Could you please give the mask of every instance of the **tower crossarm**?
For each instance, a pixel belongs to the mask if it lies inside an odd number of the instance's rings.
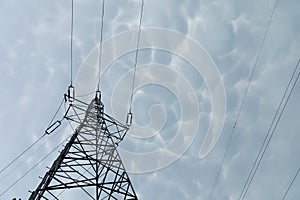
[[[128,127],[119,122],[104,112],[104,107],[100,99],[94,98],[89,105],[77,99],[71,102],[64,117],[77,125],[77,128],[66,145],[43,178],[41,182],[29,198],[30,200],[41,199],[57,199],[62,193],[75,189],[76,192],[81,191],[85,197],[76,196],[79,198],[97,199],[137,199],[134,189],[127,173],[117,150],[118,143],[125,137]]]

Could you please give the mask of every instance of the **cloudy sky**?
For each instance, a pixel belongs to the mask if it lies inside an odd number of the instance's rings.
[[[148,200],[153,199],[238,199],[286,88],[299,57],[300,43],[300,2],[296,0],[279,0],[277,5],[255,68],[251,82],[219,176],[216,180],[244,93],[275,2],[274,0],[250,1],[192,0],[188,1],[170,0],[145,0],[141,39],[145,47],[140,52],[137,70],[136,88],[133,100],[134,124],[120,148],[121,153],[135,189],[140,199]],[[1,0],[0,5],[0,90],[1,97],[0,112],[1,139],[0,146],[0,169],[4,168],[14,158],[43,134],[62,99],[70,80],[70,13],[71,1],[38,1],[34,0],[20,1]],[[107,112],[123,122],[128,108],[134,57],[131,45],[135,46],[135,35],[139,22],[140,0],[106,0],[103,39],[108,42],[103,50],[117,56],[120,48],[129,51],[110,61],[109,65],[102,72],[101,87]],[[299,81],[295,87],[246,195],[244,199],[282,199],[289,185],[300,166],[299,147],[300,87]],[[58,154],[57,145],[71,133],[67,124],[56,133],[45,137],[29,152],[0,174],[0,194],[5,193],[1,199],[28,198],[28,190],[34,190],[40,181],[39,176],[43,176],[46,171]],[[86,66],[97,66],[95,53],[99,38],[100,15],[101,5],[99,1],[91,0],[74,0],[74,77],[77,85],[86,86],[90,77],[83,73],[90,70]],[[285,199],[296,199],[300,197],[300,177],[297,176]],[[199,153],[205,139],[210,136],[218,142],[200,158]],[[179,147],[168,157],[151,157],[156,150],[165,151],[164,146]],[[55,151],[17,183],[13,184],[52,150]],[[168,34],[153,38],[153,27],[168,30]],[[147,155],[154,162],[145,162],[146,167],[136,158],[140,155]],[[115,43],[125,33],[129,33],[131,40]],[[94,89],[82,87],[79,94],[85,94]],[[211,79],[216,80],[217,86],[211,88]],[[224,102],[219,91],[224,91],[226,98]],[[210,73],[200,69],[216,68]],[[196,44],[198,51],[192,51],[192,44]],[[174,40],[179,35],[182,40]],[[224,105],[225,116],[221,111]],[[217,130],[221,125],[220,136]],[[162,42],[164,48],[158,48]],[[217,89],[224,86],[224,90]],[[12,188],[5,192],[12,184]]]

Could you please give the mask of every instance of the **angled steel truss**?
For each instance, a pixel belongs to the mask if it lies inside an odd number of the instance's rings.
[[[89,105],[74,98],[66,111],[64,118],[75,122],[78,126],[71,138],[42,180],[35,191],[31,195],[28,199],[60,199],[60,195],[66,191],[76,190],[83,194],[83,196],[72,197],[72,199],[125,199],[137,199],[135,192],[123,165],[117,150],[118,143],[123,139],[128,129],[128,127],[117,121],[108,115],[104,113],[104,107],[100,99],[96,97]]]

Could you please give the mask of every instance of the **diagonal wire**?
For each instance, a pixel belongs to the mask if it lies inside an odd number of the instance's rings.
[[[74,5],[73,0],[71,2],[71,22],[70,33],[71,37],[70,42],[70,84],[72,87],[73,81],[73,17],[74,19],[73,15]],[[35,141],[22,152],[15,158],[10,162],[2,169],[0,170],[0,174],[2,173],[14,163],[27,152],[41,140],[46,134],[43,134],[42,136]],[[63,101],[63,99],[59,107],[51,120],[50,124],[51,124],[58,113],[62,105]],[[7,189],[3,194],[16,184],[18,181],[17,182]],[[24,175],[25,176],[27,173]]]
[[[3,168],[0,170],[0,174],[1,174],[17,161],[19,159],[34,146],[40,141],[42,140],[42,138],[47,134],[44,134],[40,137],[30,145],[22,152],[12,160]],[[57,110],[52,118],[50,124],[49,123],[49,127],[50,125],[53,121],[54,119],[57,115],[62,105],[63,101],[64,100],[62,100]]]
[[[283,113],[292,93],[300,75],[300,71],[296,77],[296,73],[298,69],[300,61],[300,59],[299,59],[296,65],[288,84],[285,90],[282,98],[273,118],[262,145],[256,158],[255,161],[252,166],[249,174],[245,183],[241,194],[239,199],[244,199],[254,178],[258,168],[260,164],[268,146],[271,140]],[[295,79],[292,85],[292,82],[295,77]]]
[[[26,158],[29,158],[33,156],[33,154],[34,154],[42,149],[50,140],[56,136],[56,133],[55,133],[50,136],[52,138],[46,137],[48,138],[32,151],[31,152],[29,157]],[[13,168],[5,175],[2,177],[1,178],[0,183],[5,182],[7,177],[11,174],[15,172],[18,168],[26,162],[26,159],[24,159],[21,161]]]
[[[300,168],[299,168],[293,178],[286,191],[284,194],[284,197],[283,195],[282,200],[284,200],[286,197],[290,189],[294,182],[300,171]]]
[[[47,158],[57,149],[65,142],[69,139],[70,136],[69,136],[59,144],[50,152],[40,160],[33,166],[27,171],[18,179],[12,184],[3,191],[0,195],[1,196],[5,194],[7,192],[19,182],[29,173],[35,168],[42,162]]]
[[[36,144],[47,134],[44,134],[29,146],[21,153],[15,158],[11,161],[2,169],[1,168],[0,174],[2,173],[14,163],[21,157]]]
[[[211,200],[213,196],[218,180],[220,176],[221,171],[223,167],[226,156],[227,156],[228,150],[231,144],[233,136],[239,121],[240,114],[244,105],[245,100],[249,90],[251,82],[253,78],[255,69],[256,69],[259,57],[266,38],[274,13],[277,6],[278,0],[276,0],[272,9],[272,11],[269,19],[263,36],[262,41],[258,49],[253,66],[247,83],[246,89],[242,98],[234,123],[228,142],[226,146],[225,151],[222,158],[221,164],[218,170],[216,179],[215,180],[213,186],[213,188],[210,194],[209,200]]]
[[[140,42],[141,30],[142,22],[144,7],[144,0],[141,0],[140,16],[139,21],[139,26],[137,40],[135,55],[135,59],[134,68],[132,84],[131,92],[130,101],[129,113],[131,113],[133,97],[133,93],[135,86],[136,71],[138,60],[139,46]]]
[[[48,126],[49,128],[50,126],[51,125],[58,114],[58,112],[59,112],[61,108],[63,103],[64,103],[65,99],[63,98],[60,103],[58,108],[52,118]]]
[[[100,81],[101,73],[102,57],[102,50],[103,34],[104,23],[103,19],[104,20],[105,4],[105,0],[102,0],[102,4],[101,21],[100,36],[99,47],[99,61],[98,65],[99,63],[98,74],[98,78],[97,91],[101,90],[100,89]]]

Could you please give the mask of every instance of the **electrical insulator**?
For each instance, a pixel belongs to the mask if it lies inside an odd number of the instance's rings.
[[[128,127],[131,126],[132,122],[133,116],[131,112],[130,111],[127,115],[126,122],[126,124]]]
[[[67,95],[69,102],[73,102],[75,97],[75,90],[74,86],[70,85],[68,88],[68,95]]]
[[[98,90],[97,89],[95,97],[96,101],[101,101],[101,92]]]
[[[51,133],[55,130],[61,125],[61,121],[58,120],[55,122],[47,128],[45,132],[46,134],[50,134]]]

